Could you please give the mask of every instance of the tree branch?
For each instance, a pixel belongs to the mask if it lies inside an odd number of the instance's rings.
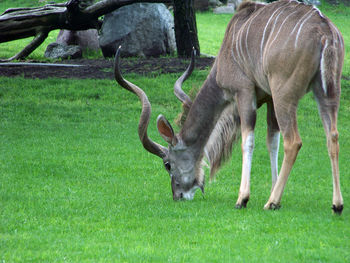
[[[97,18],[103,15],[111,12],[123,6],[128,5],[135,3],[167,3],[169,4],[173,2],[172,0],[102,0],[90,6],[83,10],[83,14],[84,13],[90,14],[93,17]]]
[[[171,3],[171,0],[102,0],[82,10],[79,7],[79,0],[71,0],[64,4],[50,4],[42,7],[30,8],[15,8],[6,10],[0,17],[0,43],[28,37],[35,36],[40,32],[49,32],[56,29],[79,30],[84,30],[94,28],[98,28],[100,24],[98,20],[99,17],[123,6],[139,2],[162,3]]]
[[[85,3],[81,0],[69,0],[68,2],[60,4],[49,4],[42,7],[28,8],[12,8],[5,11],[0,17],[0,43],[35,36],[32,42],[16,55],[3,61],[9,61],[17,59],[24,59],[36,49],[47,37],[49,32],[56,29],[64,29],[77,31],[95,28],[99,29],[102,23],[98,18],[103,15],[111,12],[120,7],[134,3],[140,2],[159,3],[171,3],[171,0],[103,0],[85,8]]]
[[[0,60],[0,62],[9,61],[20,59],[24,59],[25,58],[30,54],[38,47],[44,42],[48,35],[48,32],[42,31],[43,32],[39,32],[38,34],[24,49],[14,56],[8,59],[2,60]]]

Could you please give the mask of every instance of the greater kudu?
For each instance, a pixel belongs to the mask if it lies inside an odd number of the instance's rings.
[[[296,115],[298,102],[311,89],[317,102],[326,135],[333,176],[333,211],[341,214],[343,207],[343,201],[340,189],[338,157],[339,150],[337,124],[337,118],[340,95],[340,80],[344,56],[344,45],[342,36],[334,24],[316,8],[296,1],[283,0],[268,5],[250,2],[243,2],[228,25],[220,51],[206,80],[193,103],[180,87],[191,72],[189,68],[175,85],[175,93],[190,109],[181,131],[176,136],[168,121],[161,114],[157,120],[158,131],[168,144],[168,149],[148,139],[147,132],[151,106],[144,92],[133,84],[123,79],[119,70],[119,51],[116,55],[115,73],[116,79],[121,86],[137,94],[142,101],[143,107],[139,128],[139,136],[146,149],[162,158],[166,169],[170,175],[174,201],[182,198],[192,199],[197,188],[204,188],[204,176],[202,170],[202,159],[206,155],[214,171],[219,167],[221,160],[229,155],[231,144],[238,138],[239,128],[242,136],[242,150],[243,158],[241,183],[236,208],[246,207],[250,194],[250,177],[254,140],[254,130],[256,119],[256,111],[263,103],[267,104],[267,146],[270,153],[272,176],[272,188],[270,197],[264,209],[279,209],[283,190],[302,143],[298,132]],[[282,166],[278,177],[278,155],[280,131],[283,137],[284,155]]]

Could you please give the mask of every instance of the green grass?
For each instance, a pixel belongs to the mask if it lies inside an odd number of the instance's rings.
[[[225,34],[226,26],[232,18],[232,14],[226,14],[220,15],[207,12],[202,13],[196,13],[197,26],[198,30],[198,37],[200,44],[201,53],[216,56],[221,46],[224,35]]]
[[[18,0],[1,0],[0,13],[3,13],[6,9],[10,8],[21,7],[34,7],[42,5],[38,2],[40,1],[36,1]]]
[[[241,162],[240,146],[236,147],[232,159],[219,173],[216,183],[207,182],[205,197],[199,191],[192,202],[172,202],[169,177],[163,168],[161,160],[145,151],[140,144],[136,131],[140,110],[140,104],[134,95],[118,87],[114,81],[100,80],[48,79],[0,78],[0,262],[9,262],[350,262],[350,210],[348,206],[350,198],[350,166],[349,162],[350,144],[350,81],[342,80],[342,93],[338,127],[340,135],[340,165],[341,183],[345,206],[342,217],[331,214],[332,180],[324,133],[315,102],[310,93],[301,101],[298,113],[298,122],[303,144],[283,195],[281,211],[263,211],[262,207],[269,197],[270,183],[269,159],[265,144],[266,133],[265,108],[259,108],[256,133],[256,146],[253,162],[251,188],[251,199],[246,210],[233,210],[240,182]],[[181,108],[172,91],[172,84],[180,74],[168,74],[150,78],[136,75],[126,76],[145,90],[153,106],[149,132],[150,137],[159,142],[163,142],[156,131],[155,122],[157,115],[162,113],[170,120],[174,120]],[[211,15],[206,13],[197,15],[202,52],[212,54],[220,45],[226,17],[215,27],[218,33],[212,35],[212,44],[206,43],[201,32]],[[196,71],[185,84],[185,90],[200,86],[209,71]],[[335,16],[339,13],[345,18],[348,11],[335,9],[326,11]],[[345,59],[344,74],[348,77],[350,60]],[[346,31],[347,21],[338,20],[337,25]],[[17,46],[11,41],[10,49],[16,50]],[[0,57],[3,53],[3,44],[0,44]],[[280,149],[280,161],[284,152]]]
[[[252,176],[252,195],[248,208],[244,210],[233,210],[240,182],[241,158],[238,146],[233,158],[219,173],[217,183],[207,183],[205,198],[198,192],[193,202],[173,202],[171,196],[170,181],[159,159],[143,150],[136,134],[140,105],[134,96],[116,86],[113,81],[101,80],[63,80],[59,79],[37,80],[1,78],[0,83],[0,138],[2,143],[0,151],[0,260],[7,262],[165,262],[207,262],[238,261],[261,262],[344,262],[350,259],[350,234],[348,201],[350,184],[348,159],[350,149],[349,90],[344,91],[339,119],[340,142],[341,146],[340,165],[345,210],[342,217],[331,215],[332,181],[322,126],[312,96],[308,94],[301,103],[299,111],[299,125],[304,144],[286,188],[281,211],[263,211],[262,207],[267,200],[270,188],[269,163],[265,145],[265,108],[259,110]],[[151,79],[134,75],[127,77],[145,89],[154,107],[149,133],[156,141],[163,142],[155,130],[155,117],[163,112],[170,120],[174,119],[180,107],[171,91],[173,82],[178,75],[172,74]],[[201,83],[207,72],[197,72],[186,85],[187,89]]]

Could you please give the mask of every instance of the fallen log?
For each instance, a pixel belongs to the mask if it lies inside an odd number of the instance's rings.
[[[82,9],[81,4],[82,0],[72,0],[61,4],[48,4],[42,7],[28,8],[15,8],[7,9],[0,17],[0,43],[11,41],[34,36],[33,41],[20,52],[16,55],[8,59],[1,61],[10,61],[16,59],[24,59],[45,41],[50,31],[58,29],[76,30],[85,30],[93,28],[99,29],[102,23],[99,17],[125,5],[142,2],[157,3],[172,3],[172,0],[103,0]]]

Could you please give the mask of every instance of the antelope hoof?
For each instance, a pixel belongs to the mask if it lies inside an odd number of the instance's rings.
[[[265,210],[277,210],[281,208],[281,205],[279,204],[271,203],[267,203],[264,207]]]
[[[341,213],[342,215],[343,205],[338,206],[334,205],[332,207],[333,212],[338,215],[341,215]]]
[[[236,209],[240,209],[248,207],[247,206],[247,204],[249,200],[249,198],[246,198],[242,200],[241,203],[237,203],[235,206]]]

